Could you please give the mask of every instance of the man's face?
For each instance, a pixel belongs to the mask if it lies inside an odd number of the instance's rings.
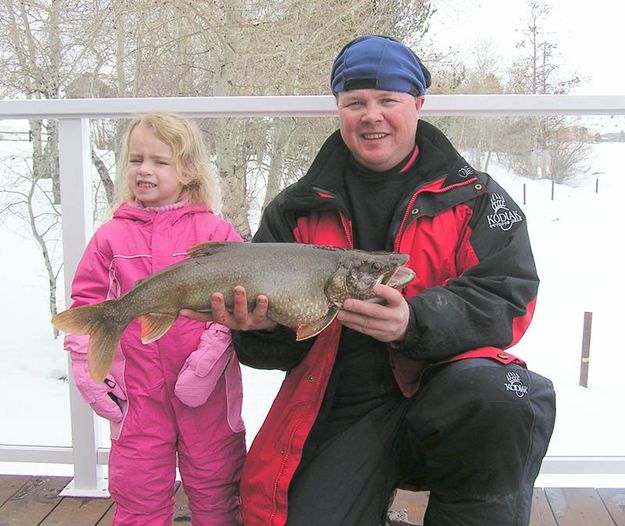
[[[419,113],[423,102],[423,97],[417,98],[408,93],[384,91],[373,89],[357,89],[338,93],[337,101],[342,138],[358,162],[370,169],[377,171],[385,171],[395,166],[413,150]]]

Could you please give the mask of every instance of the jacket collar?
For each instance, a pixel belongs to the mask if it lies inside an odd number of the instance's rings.
[[[114,218],[148,222],[153,221],[156,216],[162,217],[166,215],[174,221],[185,215],[189,214],[205,212],[210,212],[210,208],[205,205],[197,204],[188,204],[184,206],[172,209],[168,208],[143,208],[131,203],[122,203],[113,214]]]

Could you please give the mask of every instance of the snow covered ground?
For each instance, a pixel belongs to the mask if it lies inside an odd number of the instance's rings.
[[[529,181],[517,177],[495,164],[488,170],[508,191],[526,213],[541,279],[540,297],[532,327],[513,352],[525,359],[530,367],[554,380],[558,397],[558,417],[548,456],[625,456],[625,421],[622,417],[624,398],[621,376],[625,370],[625,351],[620,332],[625,283],[620,274],[624,254],[619,201],[625,189],[625,178],[621,168],[625,143],[602,143],[594,146],[590,174],[567,185],[556,185],[552,201],[550,181]],[[3,360],[0,369],[0,444],[67,446],[71,443],[67,374],[67,358],[59,339],[53,340],[47,301],[47,278],[38,249],[27,230],[14,219],[4,215],[0,224],[0,280],[2,293],[0,307],[0,352]],[[250,442],[259,428],[283,377],[282,373],[244,368],[245,397],[244,414]],[[588,389],[579,385],[583,316],[586,311],[593,313]],[[1,473],[67,472],[68,467],[12,465],[0,463]],[[0,142],[0,159],[20,149],[20,143]],[[625,487],[624,475],[607,479],[605,485]],[[602,485],[601,480],[580,480],[583,485]],[[559,480],[545,476],[543,484],[560,484]],[[523,205],[523,185],[527,201]],[[597,176],[600,190],[595,192]]]

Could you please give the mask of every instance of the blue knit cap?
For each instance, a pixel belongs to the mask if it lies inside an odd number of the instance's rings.
[[[424,95],[431,82],[430,73],[423,65],[415,53],[403,44],[392,38],[379,35],[366,35],[354,39],[341,50],[334,62],[331,73],[331,88],[334,95],[343,91],[371,88],[381,90],[410,93],[416,96]]]

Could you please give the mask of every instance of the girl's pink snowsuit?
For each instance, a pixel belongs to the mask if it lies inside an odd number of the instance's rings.
[[[198,407],[185,406],[173,393],[179,372],[189,355],[197,349],[207,324],[180,317],[167,333],[156,342],[147,345],[141,344],[139,321],[133,320],[124,333],[110,374],[127,395],[127,402],[120,402],[125,415],[121,424],[111,423],[111,452],[109,462],[109,490],[117,506],[113,525],[136,526],[172,525],[176,463],[177,459],[194,526],[228,526],[240,524],[239,505],[239,477],[245,454],[244,424],[241,418],[242,386],[240,368],[231,346],[215,346],[215,367],[208,374],[217,376],[216,386],[206,402]],[[242,240],[231,225],[216,216],[204,206],[190,205],[145,209],[124,204],[115,213],[113,219],[101,226],[88,244],[75,276],[72,289],[73,307],[118,297],[129,290],[137,281],[187,257],[186,250],[197,243],[212,240]],[[88,337],[67,335],[65,344],[66,350],[87,353]]]

